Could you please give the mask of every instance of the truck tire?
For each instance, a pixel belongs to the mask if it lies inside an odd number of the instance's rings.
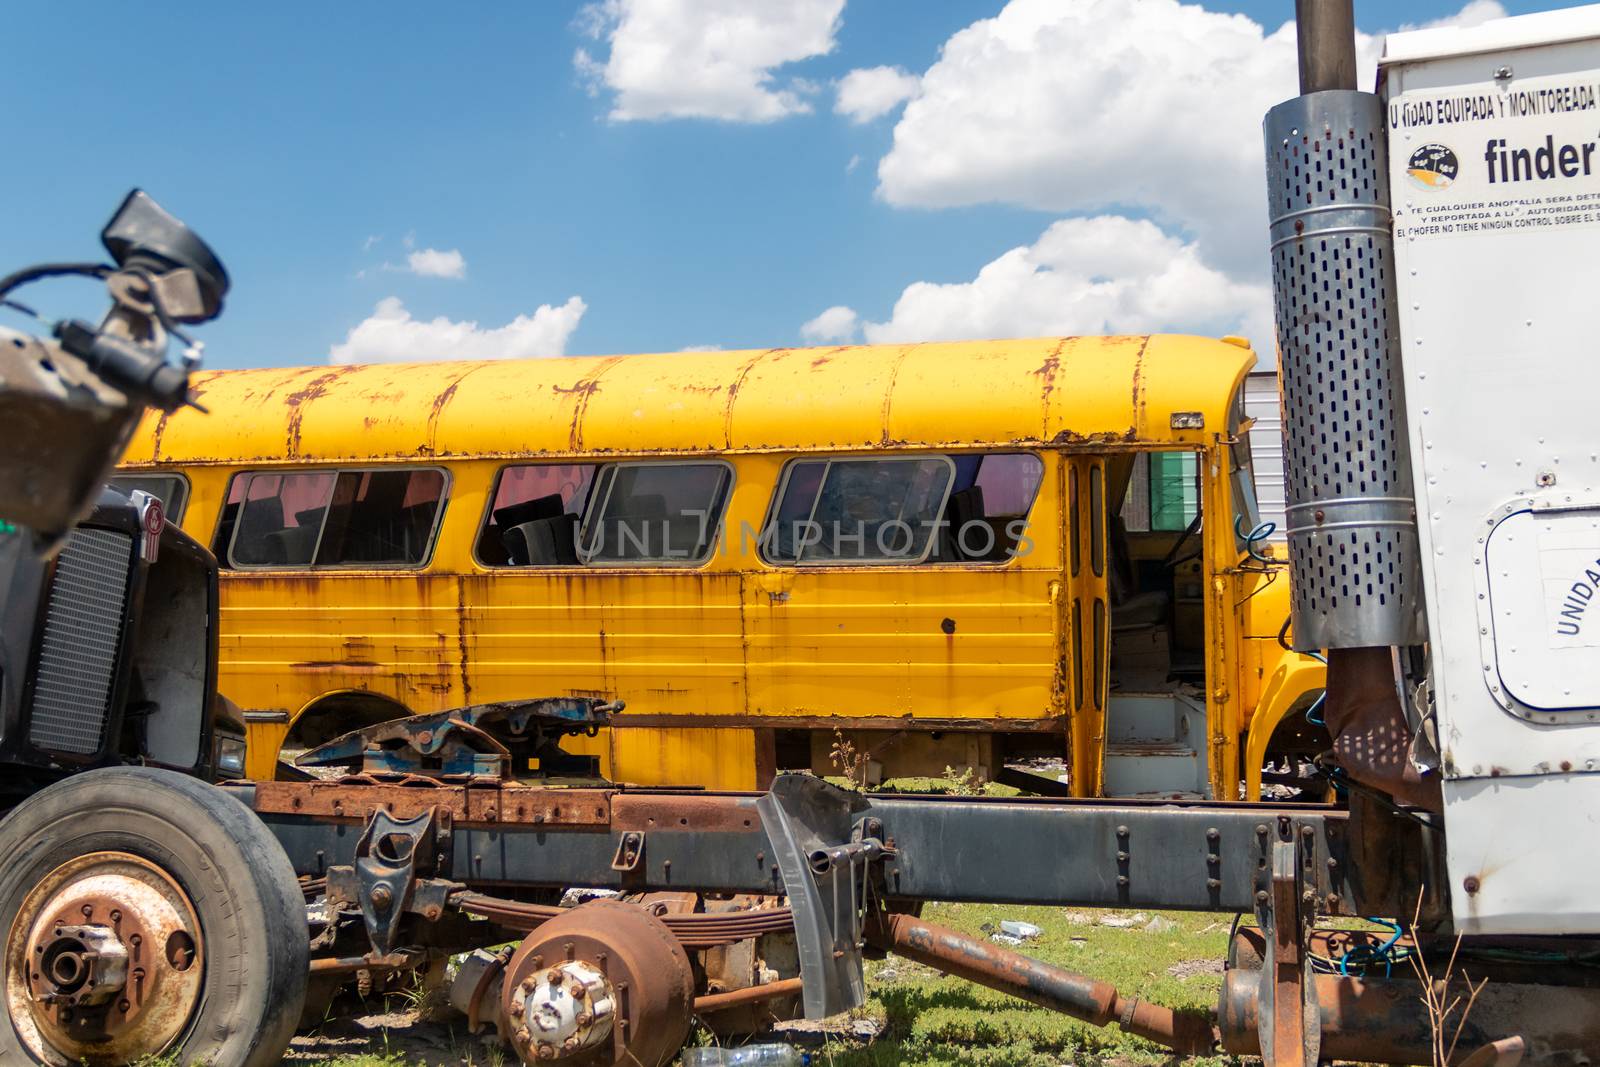
[[[303,894],[284,851],[265,826],[238,800],[203,782],[161,769],[120,767],[86,771],[43,789],[0,822],[0,931],[5,931],[2,1004],[10,1021],[0,1021],[0,1064],[128,1064],[149,1056],[174,1055],[180,1063],[224,1067],[265,1067],[278,1062],[300,1018],[308,976],[308,936]]]

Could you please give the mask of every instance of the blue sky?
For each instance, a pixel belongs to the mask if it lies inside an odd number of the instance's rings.
[[[10,207],[0,246],[5,269],[40,260],[96,256],[98,230],[127,188],[138,184],[201,232],[220,253],[235,283],[224,318],[203,330],[210,367],[321,363],[384,299],[396,298],[413,318],[495,328],[578,295],[586,309],[560,347],[569,354],[800,344],[802,324],[835,304],[881,324],[877,338],[1055,325],[982,292],[928,290],[925,310],[890,321],[896,302],[913,283],[967,284],[1006,251],[1040,243],[1030,286],[1049,265],[1041,237],[1055,221],[1109,212],[1132,222],[1155,219],[1168,240],[1188,245],[1242,308],[1266,263],[1232,262],[1224,230],[1253,230],[1244,208],[1213,218],[1202,197],[1091,194],[1073,185],[1017,186],[991,203],[992,172],[971,176],[954,192],[880,193],[878,164],[902,136],[941,137],[933,111],[914,131],[897,109],[860,124],[836,112],[837,83],[854,69],[888,66],[920,79],[956,32],[1000,13],[1006,3],[848,0],[830,33],[831,51],[771,68],[772,90],[790,86],[807,111],[760,123],[696,117],[617,119],[618,89],[574,65],[579,47],[604,64],[631,5],[673,0],[618,0],[595,38],[580,4],[543,0],[514,4],[167,5],[142,9],[110,4],[13,3],[4,79],[11,161],[1,185]],[[1367,31],[1455,15],[1463,1],[1356,5]],[[35,297],[47,312],[89,315],[101,306],[95,291],[63,281]],[[1209,12],[1246,15],[1272,33],[1292,14],[1292,3],[1210,3]],[[464,277],[424,277],[400,268],[422,249],[460,253]],[[1123,302],[1101,314],[1110,327],[1154,313]],[[1106,234],[1059,233],[1078,257]],[[1091,101],[1072,100],[1057,112],[1065,126]],[[1100,19],[1119,19],[1116,5],[1086,1]],[[1503,0],[1509,13],[1563,5]],[[1181,186],[1195,172],[1178,156],[1171,177]],[[671,87],[694,80],[689,69],[671,73]],[[1064,141],[1065,161],[1085,147]]]

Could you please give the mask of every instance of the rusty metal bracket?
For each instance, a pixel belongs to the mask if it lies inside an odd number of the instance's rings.
[[[628,831],[620,835],[611,865],[612,870],[625,873],[631,873],[639,870],[642,866],[646,842],[645,834],[641,831]]]
[[[328,881],[330,899],[353,903],[359,908],[375,953],[384,954],[394,952],[399,931],[399,917],[414,905],[436,911],[429,917],[436,918],[442,913],[448,890],[415,901],[418,872],[433,873],[438,859],[435,834],[438,813],[436,807],[409,819],[395,819],[383,808],[374,811],[357,843],[354,866],[329,868]]]
[[[1307,942],[1317,898],[1308,874],[1313,871],[1315,836],[1308,826],[1298,832],[1289,816],[1278,816],[1275,827],[1263,821],[1256,829],[1260,855],[1256,879],[1255,912],[1272,958],[1261,968],[1257,1022],[1262,1059],[1266,1067],[1317,1067],[1321,1043],[1320,1010],[1315,1002]]]

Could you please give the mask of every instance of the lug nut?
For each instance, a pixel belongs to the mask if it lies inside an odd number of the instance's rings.
[[[548,1043],[541,1042],[536,1051],[536,1058],[544,1060],[555,1058],[556,1052],[555,1047]]]
[[[575,1018],[576,1024],[581,1027],[588,1027],[593,1021],[593,1016],[587,1011],[579,1013]]]
[[[547,982],[552,986],[559,987],[563,977],[561,970],[558,968],[552,968],[546,975]]]
[[[585,990],[581,983],[574,981],[568,989],[569,995],[574,999],[581,999],[584,995]]]

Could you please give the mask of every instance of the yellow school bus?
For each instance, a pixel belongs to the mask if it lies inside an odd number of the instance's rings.
[[[1287,569],[1260,549],[1239,390],[1254,358],[1243,341],[1160,335],[232,371],[198,376],[196,392],[209,414],[188,410],[148,419],[126,453],[119,478],[158,493],[188,532],[214,548],[221,570],[220,685],[247,717],[250,775],[271,778],[282,753],[394,716],[523,697],[598,695],[627,702],[614,728],[578,745],[615,781],[750,789],[791,767],[838,774],[841,747],[867,781],[962,770],[1079,795],[1256,795],[1262,766],[1291,747],[1323,682],[1320,664],[1286,650]]]

